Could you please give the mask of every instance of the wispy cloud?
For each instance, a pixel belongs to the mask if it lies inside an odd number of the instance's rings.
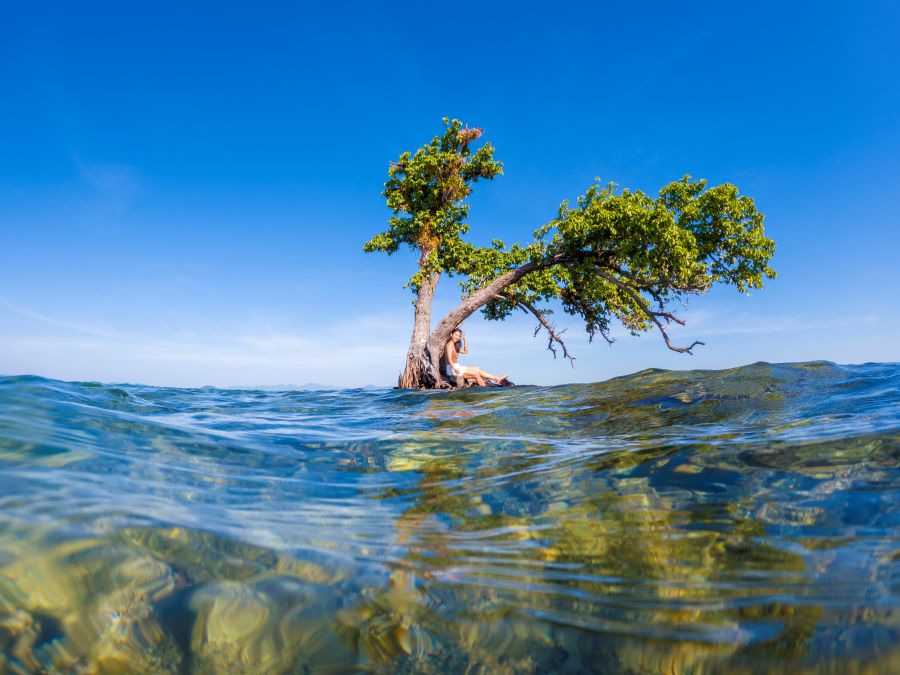
[[[872,325],[878,321],[878,317],[873,314],[847,315],[832,317],[813,317],[794,315],[764,315],[711,313],[707,311],[696,311],[684,317],[690,321],[686,327],[677,327],[673,332],[685,333],[689,331],[693,334],[710,336],[731,335],[745,335],[823,331]]]
[[[0,298],[0,310],[27,320],[0,335],[0,372],[32,372],[65,379],[98,379],[192,386],[213,383],[221,386],[318,382],[343,386],[392,383],[402,363],[410,330],[408,314],[371,313],[328,323],[313,323],[291,329],[279,328],[278,319],[255,321],[252,329],[210,325],[203,332],[157,332],[153,334],[107,327],[86,321],[71,321]],[[471,361],[490,368],[497,363],[549,382],[572,379],[571,369],[562,367],[544,355],[545,336],[534,337],[534,321],[522,316],[501,324],[473,321],[467,329],[472,351]],[[790,316],[725,315],[696,310],[684,316],[691,320],[687,327],[673,327],[672,336],[675,342],[719,336],[745,336],[820,332],[877,325],[878,318],[871,315],[850,316],[819,320]],[[560,327],[570,327],[567,341],[579,358],[578,378],[591,379],[615,366],[607,364],[609,352],[590,345],[576,318],[559,315]],[[614,330],[619,349],[631,348],[637,361],[620,364],[623,372],[645,367],[646,354],[641,356],[623,329]],[[660,343],[653,346],[654,363],[672,355]],[[698,361],[683,366],[702,367]],[[617,351],[618,360],[627,352]]]
[[[101,338],[114,339],[128,339],[125,334],[95,326],[58,319],[32,309],[18,305],[1,296],[0,297],[0,306],[21,317],[77,333]]]
[[[2,362],[15,358],[24,363],[54,364],[67,363],[66,373],[79,364],[100,366],[115,363],[126,371],[114,380],[137,379],[151,383],[159,368],[181,370],[188,381],[192,371],[207,373],[221,371],[221,377],[213,378],[204,374],[203,383],[236,384],[236,377],[252,378],[255,371],[260,379],[249,383],[260,384],[278,372],[278,382],[317,380],[340,384],[385,381],[394,374],[398,354],[403,354],[403,336],[394,317],[373,314],[331,325],[311,326],[299,332],[261,328],[250,331],[230,330],[222,327],[201,335],[161,336],[107,329],[85,323],[68,321],[0,298],[0,308],[28,321],[0,336],[0,371],[10,368]],[[81,377],[96,378],[88,373]],[[49,332],[38,327],[51,328]]]

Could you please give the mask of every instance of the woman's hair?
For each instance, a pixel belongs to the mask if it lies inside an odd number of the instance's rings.
[[[463,346],[463,342],[464,334],[462,330],[457,327],[451,334],[458,332],[460,333],[460,340],[454,341],[454,345],[457,351],[461,351]]]

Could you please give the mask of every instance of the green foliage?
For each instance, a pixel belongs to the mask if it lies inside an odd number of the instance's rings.
[[[481,129],[464,127],[460,121],[444,118],[445,132],[412,154],[405,152],[388,169],[389,178],[382,193],[393,212],[388,230],[373,237],[364,247],[366,252],[381,251],[393,254],[404,243],[421,253],[420,270],[409,281],[415,291],[427,275],[455,269],[465,260],[472,247],[460,238],[469,230],[466,221],[469,206],[463,203],[471,192],[473,183],[481,179],[491,179],[502,172],[502,163],[493,160],[493,147],[487,143],[475,151],[469,146],[483,134]]]
[[[615,185],[592,185],[573,207],[564,201],[557,218],[535,231],[532,245],[479,249],[473,253],[464,292],[473,293],[503,273],[528,261],[558,260],[505,289],[504,298],[489,302],[482,310],[488,319],[503,319],[519,306],[558,299],[567,313],[583,317],[590,336],[599,333],[608,339],[611,320],[617,319],[634,334],[659,324],[679,320],[665,308],[673,301],[684,302],[689,295],[703,293],[715,283],[734,285],[740,292],[762,287],[763,278],[774,278],[775,272],[767,265],[774,252],[774,242],[764,236],[763,217],[750,197],[740,195],[736,186],[725,184],[707,189],[707,182],[686,177],[663,187],[655,200],[639,191],[617,190]]]
[[[412,155],[405,153],[391,167],[383,194],[394,213],[387,230],[366,243],[365,250],[393,253],[404,243],[421,252],[420,269],[410,282],[415,290],[430,273],[445,272],[463,275],[463,298],[473,296],[506,273],[528,263],[530,272],[485,298],[481,308],[487,319],[502,320],[518,309],[527,309],[542,316],[551,313],[539,305],[557,300],[570,315],[582,316],[591,339],[598,333],[608,340],[611,323],[618,319],[632,334],[658,327],[672,350],[690,351],[670,344],[665,328],[670,322],[683,323],[668,307],[674,302],[686,303],[688,296],[706,292],[715,282],[734,286],[741,292],[762,287],[764,278],[776,277],[769,264],[775,243],[764,235],[763,219],[753,200],[728,183],[708,188],[706,180],[692,180],[688,175],[661,188],[657,197],[596,182],[573,205],[563,201],[556,218],[535,231],[532,243],[507,245],[496,239],[490,247],[477,248],[461,239],[467,231],[468,207],[462,203],[471,191],[471,182],[501,174],[502,166],[493,160],[493,147],[485,145],[473,153],[469,146],[482,132],[445,119],[446,132]]]

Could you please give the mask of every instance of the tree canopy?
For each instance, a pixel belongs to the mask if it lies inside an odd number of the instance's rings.
[[[394,214],[389,219],[389,229],[377,235],[364,245],[364,250],[394,253],[404,244],[425,254],[418,271],[409,281],[415,292],[428,274],[457,270],[473,248],[461,238],[470,229],[466,221],[470,207],[463,202],[471,192],[471,184],[481,179],[491,179],[502,172],[502,164],[493,160],[493,147],[488,143],[473,152],[469,145],[483,134],[482,129],[463,127],[461,122],[444,118],[445,132],[412,154],[406,152],[390,164],[383,194]]]
[[[612,324],[618,320],[632,335],[657,328],[670,349],[688,353],[700,342],[676,347],[666,331],[670,323],[684,324],[674,307],[718,284],[731,285],[741,292],[762,287],[764,279],[776,277],[769,264],[775,243],[764,235],[764,217],[751,198],[729,183],[709,187],[706,181],[685,176],[662,187],[656,197],[596,181],[572,204],[563,201],[555,218],[535,230],[531,242],[508,244],[496,239],[490,247],[477,247],[463,239],[469,228],[466,221],[471,183],[502,174],[502,165],[493,159],[493,149],[488,143],[473,151],[471,145],[483,132],[446,119],[444,133],[412,155],[405,153],[391,165],[383,194],[393,212],[388,229],[368,242],[364,250],[394,253],[403,243],[420,252],[420,266],[409,282],[416,293],[427,280],[431,285],[427,301],[441,273],[461,275],[462,303],[439,323],[428,346],[431,351],[442,346],[451,330],[478,308],[487,319],[503,320],[518,308],[532,313],[547,332],[551,351],[560,346],[565,356],[572,358],[548,317],[555,302],[568,314],[581,317],[592,340],[598,334],[610,342]]]

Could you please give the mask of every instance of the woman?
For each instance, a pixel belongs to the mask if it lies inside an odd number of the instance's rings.
[[[455,329],[445,347],[445,355],[447,363],[447,374],[461,379],[470,378],[474,378],[479,386],[487,386],[487,380],[492,380],[497,385],[501,385],[506,378],[506,375],[498,377],[490,374],[483,370],[475,366],[464,366],[458,362],[458,354],[468,354],[467,344],[463,341],[461,344],[461,349],[457,349],[457,343],[460,343],[463,336],[461,329]]]

